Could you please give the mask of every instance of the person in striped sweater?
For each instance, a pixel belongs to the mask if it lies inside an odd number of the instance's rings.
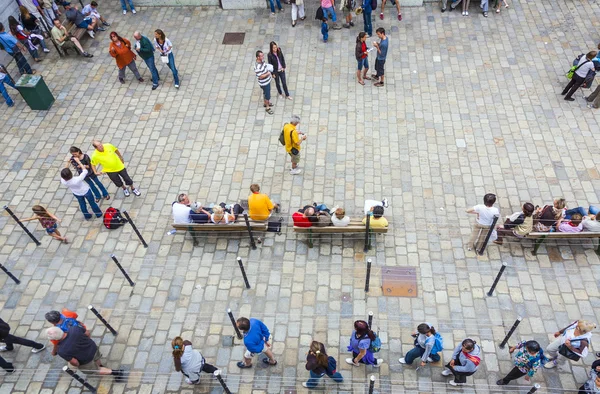
[[[260,87],[263,91],[264,106],[267,113],[271,115],[273,114],[272,105],[270,102],[270,85],[272,78],[273,66],[264,61],[264,53],[260,50],[256,52],[256,61],[254,65],[254,70]]]

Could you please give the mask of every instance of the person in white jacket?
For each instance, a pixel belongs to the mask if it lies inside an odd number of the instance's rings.
[[[84,180],[88,172],[88,170],[76,159],[78,165],[82,171],[78,176],[74,177],[70,169],[65,167],[61,172],[61,182],[64,186],[68,187],[73,194],[77,199],[85,219],[88,220],[92,218],[92,214],[89,213],[87,208],[86,201],[90,206],[93,212],[98,218],[102,217],[103,212],[95,201],[94,196],[89,186]]]
[[[210,364],[206,363],[204,358],[200,352],[192,348],[192,344],[189,340],[184,340],[179,336],[172,339],[173,357],[176,371],[181,372],[186,378],[185,380],[187,384],[200,384],[200,372],[204,372],[212,374],[219,369]]]

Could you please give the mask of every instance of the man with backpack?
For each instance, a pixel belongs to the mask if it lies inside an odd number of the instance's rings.
[[[279,139],[280,143],[285,146],[286,152],[290,155],[292,166],[289,174],[295,175],[299,174],[303,171],[299,168],[301,143],[307,139],[305,134],[297,131],[297,127],[300,122],[300,117],[294,114],[291,118],[290,123],[285,124]]]
[[[0,23],[0,48],[6,51],[10,55],[14,58],[20,73],[23,74],[35,74],[35,71],[31,69],[31,68],[27,61],[21,52],[26,48],[11,35],[5,31],[2,23]]]
[[[0,347],[0,352],[10,351],[14,350],[14,344],[25,346],[32,347],[31,353],[38,353],[44,350],[46,346],[44,344],[35,342],[24,338],[13,336],[15,335],[10,334],[10,327],[4,320],[0,319],[0,341],[6,344]],[[9,374],[13,373],[15,369],[13,364],[0,357],[0,366]]]

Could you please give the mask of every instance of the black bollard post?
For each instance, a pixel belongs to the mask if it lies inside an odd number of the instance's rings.
[[[248,280],[243,264],[241,257],[238,257],[237,260],[238,263],[247,289],[250,289],[251,287]]]
[[[117,266],[123,274],[129,283],[131,287],[135,286],[135,284],[129,276],[118,260],[116,256],[113,253],[111,256],[112,260],[116,263]]]
[[[244,214],[244,218],[247,229],[249,235],[251,247],[254,250],[258,249],[257,248],[254,239],[249,221],[248,216],[245,212]]]
[[[373,394],[374,391],[375,377],[374,375],[371,375],[370,379],[369,390],[369,394]]]
[[[474,249],[476,250],[479,255],[483,255],[484,252],[488,243],[497,223],[499,216],[494,216],[493,222],[492,223],[489,229],[481,248],[478,251],[475,249],[476,245],[473,245]],[[468,246],[471,247],[471,245]]]
[[[530,390],[527,394],[532,394],[536,392],[541,386],[540,385],[536,383]]]
[[[227,313],[228,313],[230,319],[236,333],[236,335],[238,339],[242,339],[243,337],[238,327],[231,311],[231,309],[227,309]]]
[[[368,316],[368,323],[369,329],[373,330],[372,329],[373,315],[373,312],[371,311],[369,311]]]
[[[149,247],[148,246],[148,245],[144,239],[134,223],[130,217],[127,211],[123,211],[123,213],[127,220],[134,230],[140,240],[145,248]]]
[[[508,341],[522,320],[522,317],[519,316],[499,346],[502,350],[505,347]]]
[[[487,296],[492,296],[497,284],[501,277],[503,273],[507,266],[507,263],[503,261],[502,266],[493,283],[490,289],[487,293]]]
[[[85,380],[75,372],[72,370],[67,367],[69,366],[65,366],[64,365],[63,370],[65,372],[80,383],[89,390],[93,393],[97,393],[97,389],[92,386]]]
[[[370,216],[371,215],[367,214],[366,219],[365,242],[364,247],[364,252],[366,253],[369,251],[370,247]]]
[[[0,265],[0,269],[6,273],[16,284],[20,284],[21,283],[19,279],[15,277],[12,273],[8,271],[8,269],[1,264]]]
[[[365,288],[365,292],[369,292],[370,280],[371,267],[372,261],[371,259],[367,259],[367,268],[366,275]]]
[[[88,308],[109,330],[112,334],[116,336],[117,334],[117,332],[104,318],[92,305],[89,305]]]
[[[223,389],[226,394],[231,394],[231,392],[229,389],[221,376],[221,372],[218,370],[214,372],[214,375],[217,379],[221,385]]]
[[[25,226],[16,216],[12,211],[6,204],[3,208],[19,225],[26,233],[36,244],[38,247],[41,243],[37,239]]]

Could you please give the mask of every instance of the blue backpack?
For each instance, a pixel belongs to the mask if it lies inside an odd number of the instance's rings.
[[[443,339],[440,334],[436,332],[436,333],[434,336],[434,343],[433,347],[431,351],[431,354],[436,354],[441,351],[443,350]]]
[[[379,334],[375,334],[376,336],[376,338],[375,339],[371,341],[369,349],[372,353],[376,353],[380,351],[381,349],[381,341],[379,336],[377,335]]]

